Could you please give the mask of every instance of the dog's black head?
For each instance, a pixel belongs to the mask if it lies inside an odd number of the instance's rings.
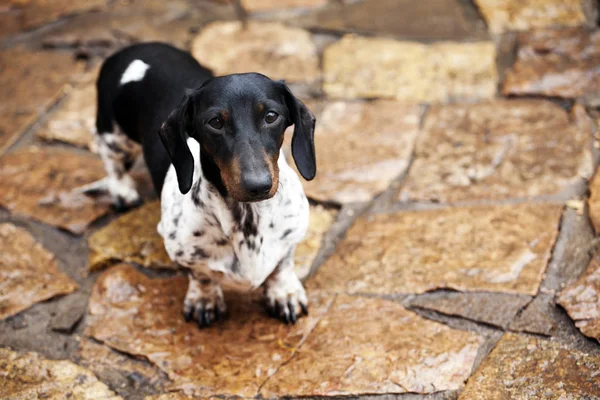
[[[186,135],[195,138],[200,143],[203,172],[218,188],[238,201],[260,201],[271,197],[277,192],[279,171],[277,163],[286,128],[295,125],[292,141],[292,154],[299,171],[306,180],[312,180],[316,173],[314,142],[315,117],[305,105],[295,97],[283,81],[274,81],[261,74],[249,73],[230,75],[211,79],[198,88],[187,92],[179,107],[171,113],[160,129],[159,134],[176,170],[180,191],[185,194],[191,189],[193,175],[193,159],[186,142]]]

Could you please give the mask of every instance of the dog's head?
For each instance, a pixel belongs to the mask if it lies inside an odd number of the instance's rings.
[[[172,112],[159,130],[159,135],[175,167],[180,191],[185,194],[190,190],[192,184],[194,164],[192,155],[186,143],[186,136],[195,138],[200,144],[202,164],[209,167],[205,174],[214,174],[229,195],[239,202],[258,201],[272,197],[277,192],[279,171],[277,163],[286,128],[293,124],[292,155],[300,174],[307,180],[313,179],[316,173],[314,142],[315,117],[302,102],[297,99],[283,81],[274,81],[261,74],[249,73],[217,77],[206,82],[198,89],[188,90],[178,108]]]

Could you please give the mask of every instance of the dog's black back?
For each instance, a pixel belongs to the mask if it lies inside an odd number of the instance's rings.
[[[98,104],[96,126],[99,135],[116,130],[115,121],[129,138],[142,144],[145,159],[153,162],[147,162],[156,192],[160,194],[165,176],[171,162],[167,153],[158,136],[159,129],[171,111],[178,107],[187,89],[199,88],[206,80],[213,78],[211,71],[201,66],[190,54],[163,43],[151,42],[130,46],[112,55],[104,62],[97,81],[98,97]],[[150,66],[142,79],[121,84],[121,77],[134,60],[140,60]]]

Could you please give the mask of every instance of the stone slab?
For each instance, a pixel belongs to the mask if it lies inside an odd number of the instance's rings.
[[[589,216],[593,226],[596,233],[600,233],[600,173],[596,173],[591,181],[589,185],[590,195],[588,202],[589,212]]]
[[[471,372],[482,338],[470,332],[454,330],[436,322],[428,321],[405,309],[398,304],[384,300],[339,295],[335,300],[329,311],[321,320],[299,352],[272,377],[266,383],[261,393],[266,398],[285,396],[297,397],[312,396],[354,396],[363,394],[428,393],[461,388]]]
[[[251,397],[255,395],[264,381],[278,370],[297,350],[331,304],[330,299],[311,296],[310,315],[300,319],[296,325],[286,325],[267,316],[256,296],[236,294],[232,295],[226,294],[229,309],[227,318],[206,329],[200,329],[193,322],[185,323],[182,313],[182,306],[187,287],[187,279],[181,276],[165,279],[150,279],[130,266],[123,265],[110,268],[98,279],[89,302],[89,335],[122,352],[146,358],[166,373],[173,382],[171,389],[185,389],[187,393],[203,396],[221,394]]]
[[[307,196],[318,201],[342,204],[361,202],[368,202],[388,188],[390,184],[407,170],[416,138],[419,132],[421,108],[387,100],[379,100],[371,102],[353,101],[337,101],[324,103],[316,113],[317,123],[315,134],[315,144],[317,159],[317,177],[311,181],[302,181]],[[335,148],[335,156],[331,155]]]
[[[0,320],[16,314],[30,307],[36,303],[49,299],[56,296],[70,293],[76,290],[78,286],[74,281],[58,269],[54,255],[37,242],[31,234],[24,229],[9,223],[2,223],[0,229]]]
[[[447,288],[462,291],[484,291],[532,295],[537,292],[557,235],[562,206],[550,204],[519,204],[519,205],[485,206],[404,212],[360,217],[350,229],[332,257],[321,267],[314,279],[309,281],[308,288],[337,292],[386,294],[421,293],[441,288]]]
[[[518,38],[518,51],[516,61],[512,67],[506,73],[505,79],[502,85],[502,94],[507,95],[532,95],[551,96],[565,98],[573,98],[596,94],[600,89],[600,31],[595,30],[567,29],[565,30],[546,30],[534,31],[520,34]]]
[[[322,7],[327,4],[328,0],[242,0],[241,3],[244,9],[249,12],[263,12],[294,9],[310,9]]]
[[[506,1],[488,0],[474,0],[484,18],[491,32],[499,33],[516,30],[529,30],[537,28],[542,28],[566,26],[578,26],[585,25],[587,21],[586,14],[587,0],[510,0]]]
[[[468,101],[491,98],[496,94],[497,74],[495,63],[496,52],[494,44],[488,41],[464,43],[442,42],[431,44],[425,44],[381,38],[368,38],[351,35],[346,35],[339,41],[326,48],[323,57],[324,78],[323,87],[325,93],[332,98],[379,98],[396,99],[411,102],[433,102]]]
[[[79,13],[105,8],[107,4],[107,0],[54,0],[50,1],[44,0],[8,0],[7,3],[8,8],[19,13],[19,19],[21,30],[29,30],[57,20],[57,19]]]
[[[510,295],[502,293],[467,293],[445,292],[434,292],[432,293],[426,293],[410,301],[410,306],[428,309],[448,315],[463,317],[474,321],[481,322],[506,329],[510,323],[521,309],[531,301],[531,297],[524,295]]]
[[[562,399],[595,399],[600,395],[598,384],[598,372],[600,368],[600,357],[564,347],[555,342],[511,334],[506,334],[470,379],[458,400],[493,399],[539,399],[543,398]]]
[[[591,174],[592,164],[589,143],[589,118],[581,105],[575,106],[571,115],[554,103],[537,100],[499,100],[471,105],[456,105],[433,107],[426,115],[423,131],[416,143],[414,159],[407,178],[400,192],[400,200],[405,201],[425,201],[454,203],[464,201],[494,200],[556,194],[568,190]]]
[[[273,79],[284,79],[291,82],[304,82],[309,83],[315,81],[320,77],[319,68],[319,63],[316,46],[309,32],[298,28],[291,28],[279,23],[269,22],[250,22],[245,30],[240,22],[230,21],[228,22],[215,22],[205,26],[192,43],[192,54],[201,64],[213,70],[216,75],[249,72],[259,72]]]
[[[313,264],[322,246],[326,235],[337,218],[338,212],[332,209],[328,209],[318,205],[310,207],[309,226],[306,236],[296,247],[294,258],[295,264],[295,271],[298,277],[302,280],[306,278],[310,272]]]
[[[13,213],[33,218],[44,223],[62,228],[77,234],[83,233],[89,224],[109,211],[110,204],[105,201],[97,201],[73,190],[104,177],[105,173],[101,162],[98,158],[62,149],[50,148],[29,147],[6,155],[0,159],[0,205],[8,209]]]
[[[49,107],[60,98],[68,81],[82,71],[80,64],[76,64],[71,55],[62,53],[38,51],[31,51],[19,48],[0,50],[0,97],[4,99],[11,99],[0,104],[0,155],[6,151],[37,119]],[[38,67],[44,64],[44,68]]]
[[[68,398],[76,399],[113,400],[123,400],[110,390],[107,385],[101,382],[88,370],[66,360],[54,361],[45,359],[37,353],[20,354],[5,348],[0,348],[0,397],[6,399],[41,399],[58,400]]]
[[[564,308],[583,334],[600,341],[600,259],[597,254],[592,260],[587,269],[578,280],[569,285],[559,294],[558,303]]]

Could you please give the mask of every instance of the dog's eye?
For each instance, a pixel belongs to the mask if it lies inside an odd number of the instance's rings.
[[[275,122],[279,118],[279,114],[275,113],[277,112],[269,111],[265,116],[265,121],[269,124],[271,124]]]
[[[220,130],[223,128],[224,124],[223,119],[218,117],[215,117],[208,122],[209,125],[216,130]]]

